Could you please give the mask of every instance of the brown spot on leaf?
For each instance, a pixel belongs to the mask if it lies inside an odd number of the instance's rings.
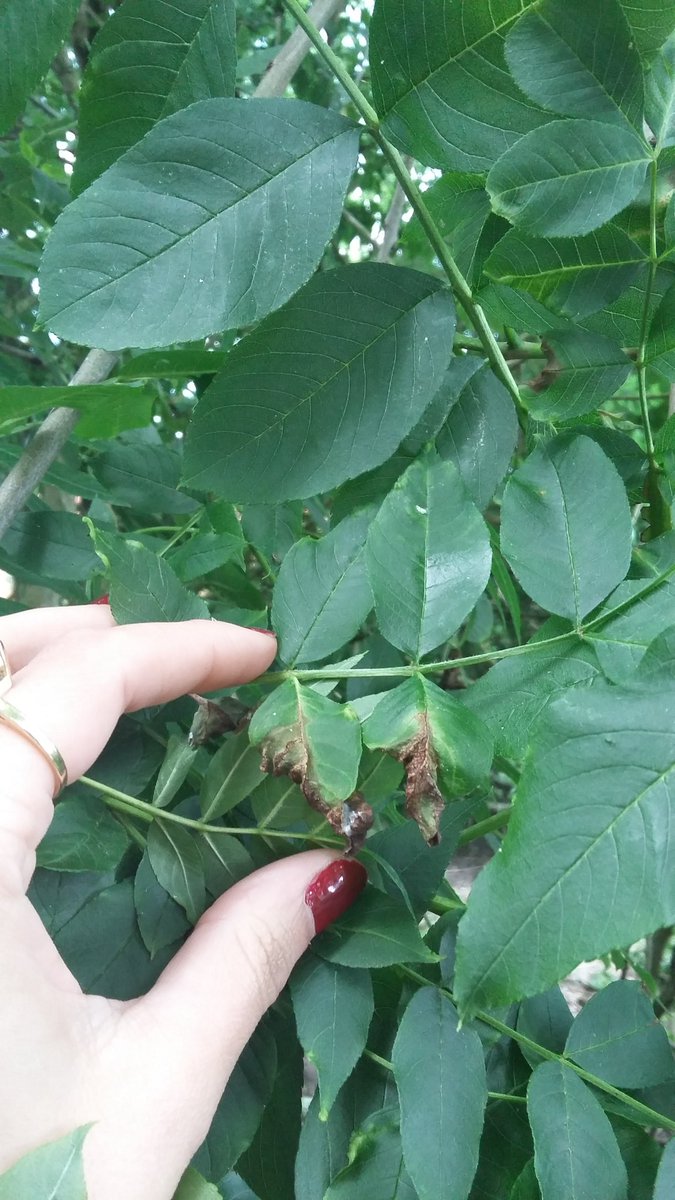
[[[228,697],[220,704],[196,694],[189,695],[198,705],[188,736],[188,745],[194,748],[204,745],[210,740],[225,733],[240,729],[245,722],[248,710],[239,702]]]
[[[425,713],[421,713],[419,718],[421,727],[418,735],[392,752],[397,759],[404,765],[406,772],[406,810],[409,816],[415,820],[426,842],[433,847],[440,843],[439,824],[445,803],[437,782],[438,761],[432,745],[428,719]]]

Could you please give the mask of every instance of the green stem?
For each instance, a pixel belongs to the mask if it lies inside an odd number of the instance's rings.
[[[171,539],[170,538],[158,553],[158,557],[163,557],[181,538],[185,534],[191,530],[200,518],[202,513],[201,507],[183,526],[179,528]]]
[[[649,314],[658,258],[656,235],[657,209],[657,162],[654,158],[650,165],[650,254],[647,280],[645,289],[637,361],[638,391],[647,452],[651,469],[658,470],[655,458],[654,442],[651,427],[646,382],[646,365],[645,358],[649,327]]]
[[[166,809],[160,809],[146,802],[110,787],[86,776],[81,776],[78,782],[100,794],[108,806],[117,811],[135,816],[149,823],[159,819],[189,827],[199,832],[218,835],[249,836],[257,836],[302,841],[323,846],[343,848],[343,840],[331,837],[316,837],[310,834],[254,828],[218,826],[182,816]]]
[[[374,1062],[392,1074],[394,1073],[394,1063],[367,1048],[363,1052],[363,1056]],[[496,1101],[504,1101],[514,1103],[526,1103],[526,1098],[512,1094],[491,1091],[487,1093],[488,1099]]]
[[[508,825],[514,810],[513,807],[509,807],[463,830],[458,839],[458,846],[464,845],[483,836]]]
[[[659,1127],[675,1132],[675,1121],[669,1118],[637,1100],[633,1097],[580,1067],[569,1059],[539,1044],[520,1032],[484,1011],[477,1011],[474,1018],[487,1025],[548,1061],[555,1061],[576,1073],[581,1079],[630,1107],[642,1116],[646,1125]],[[453,994],[441,985],[433,983],[409,966],[399,966],[399,973],[425,987],[433,986],[455,1003]]]
[[[512,396],[518,412],[522,413],[519,389],[484,313],[476,303],[468,283],[459,269],[408,170],[401,155],[386,139],[381,132],[377,113],[354,82],[338,57],[322,39],[321,35],[297,0],[283,0],[284,4],[342,85],[390,164],[396,178],[412,206],[459,300],[476,332],[494,372]]]

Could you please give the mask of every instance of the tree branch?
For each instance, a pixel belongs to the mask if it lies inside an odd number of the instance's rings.
[[[310,40],[301,28],[297,27],[293,32],[273,61],[253,93],[256,98],[267,98],[283,96],[291,80],[310,48]],[[316,0],[307,15],[320,30],[326,23],[340,12],[344,4],[344,0]]]
[[[375,262],[386,262],[397,245],[402,221],[406,206],[407,198],[401,184],[397,182],[391,203],[383,225],[383,238],[375,256]],[[412,157],[405,157],[404,162],[408,171],[410,171],[413,161]]]
[[[0,540],[33,491],[37,487],[65,444],[81,414],[79,410],[68,408],[60,408],[54,410],[47,416],[22,456],[0,485]],[[99,383],[108,377],[117,360],[117,355],[93,348],[88,354],[70,381],[69,386],[74,386]]]

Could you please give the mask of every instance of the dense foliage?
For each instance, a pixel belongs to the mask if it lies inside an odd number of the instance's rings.
[[[0,567],[15,581],[0,614],[33,604],[81,603],[107,592],[118,623],[210,616],[277,631],[279,664],[259,682],[207,700],[191,698],[125,718],[89,776],[65,790],[40,850],[30,896],[82,987],[124,999],[147,990],[213,898],[261,864],[309,845],[348,845],[367,866],[371,884],[345,918],[317,939],[242,1057],[179,1196],[189,1200],[641,1200],[675,1195],[675,1154],[653,1130],[675,1132],[675,1071],[666,1028],[675,988],[669,940],[675,917],[675,682],[675,414],[675,3],[671,0],[389,0],[335,6],[322,37],[298,0],[144,0],[3,0],[0,82],[0,271]],[[0,1195],[22,1200],[60,1176],[81,1197],[80,1131],[0,1179]],[[603,956],[618,974],[573,1020],[558,984],[579,962]],[[298,22],[314,43],[282,96],[252,95]],[[484,835],[494,852],[465,904],[444,878],[457,847]],[[56,409],[40,483],[23,504],[15,471],[47,410]],[[302,1119],[303,1052],[318,1074],[318,1089]]]

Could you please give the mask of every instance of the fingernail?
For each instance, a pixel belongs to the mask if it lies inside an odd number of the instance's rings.
[[[367,882],[367,872],[361,863],[354,859],[342,859],[330,863],[309,885],[305,894],[305,901],[312,911],[316,934],[320,933],[331,923],[342,915],[355,901]]]
[[[268,629],[264,629],[259,627],[248,627],[254,631],[262,633],[272,637],[276,637],[274,631]]]
[[[110,599],[109,594],[104,594],[104,595],[90,602],[91,604],[100,605],[107,605],[110,603]]]

